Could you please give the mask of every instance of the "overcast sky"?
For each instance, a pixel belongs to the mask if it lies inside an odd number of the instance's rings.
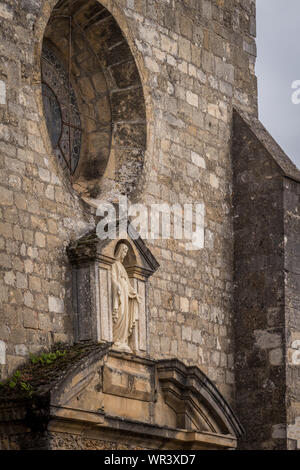
[[[291,84],[296,80],[300,80],[300,0],[257,0],[257,38],[258,56],[256,68],[256,73],[258,77],[259,95],[259,115],[261,121],[293,161],[300,167],[300,104],[296,105],[292,103],[292,95],[294,91]]]

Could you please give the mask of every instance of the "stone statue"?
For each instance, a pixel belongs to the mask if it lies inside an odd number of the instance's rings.
[[[134,288],[132,286],[129,280],[128,275],[123,264],[123,261],[127,254],[128,248],[125,243],[121,243],[118,247],[115,256],[116,260],[112,267],[112,289],[113,315],[113,335],[114,347],[119,350],[132,353],[132,351],[129,346],[128,342],[133,330],[135,323],[138,319],[138,311],[141,300]]]

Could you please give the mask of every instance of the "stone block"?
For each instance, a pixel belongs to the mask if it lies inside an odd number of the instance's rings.
[[[53,296],[49,296],[48,302],[49,310],[50,312],[57,313],[64,313],[64,303],[62,299]]]

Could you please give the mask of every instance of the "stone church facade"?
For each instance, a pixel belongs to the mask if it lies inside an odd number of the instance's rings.
[[[300,173],[258,121],[255,34],[255,0],[6,0],[0,3],[0,176],[1,219],[0,224],[0,449],[300,449]],[[115,203],[121,195],[138,204],[203,204],[203,245],[191,251],[181,239],[154,237],[144,240],[141,234],[129,230],[104,243],[97,236],[99,200]],[[139,299],[136,316],[126,328],[129,350],[115,348],[114,297],[112,275],[120,243],[126,246],[125,271],[133,290],[130,295]]]

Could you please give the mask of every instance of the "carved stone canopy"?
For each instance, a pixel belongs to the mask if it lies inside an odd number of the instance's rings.
[[[148,338],[148,325],[147,280],[159,267],[158,263],[143,241],[130,225],[127,231],[120,233],[118,239],[108,238],[104,240],[99,239],[95,230],[82,237],[76,241],[71,243],[67,249],[67,253],[72,265],[73,276],[73,302],[75,337],[77,342],[85,340],[115,342],[138,354],[147,354],[149,349]],[[115,319],[119,317],[115,313],[116,298],[114,268],[116,261],[116,254],[121,244],[126,245],[127,253],[121,268],[128,279],[128,289],[137,296],[140,305],[135,310],[135,321],[131,322],[127,339],[120,343],[115,337]]]
[[[129,249],[128,257],[125,260],[124,264],[130,274],[138,274],[145,279],[153,275],[155,271],[159,268],[159,264],[138,233],[130,226],[127,233],[121,233],[116,240],[111,239],[99,240],[95,229],[77,240],[72,242],[67,248],[67,253],[70,261],[74,266],[78,266],[86,262],[97,260],[104,264],[111,265],[115,260],[114,255],[118,244],[122,241],[128,245]]]

